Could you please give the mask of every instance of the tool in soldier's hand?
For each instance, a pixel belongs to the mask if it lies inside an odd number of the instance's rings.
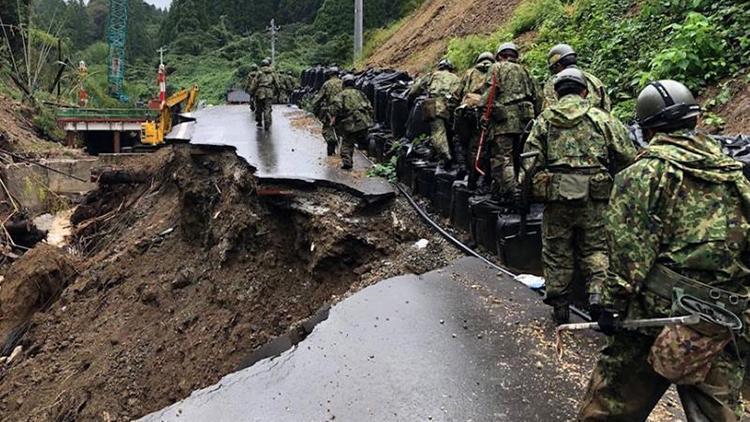
[[[649,319],[629,320],[620,321],[616,323],[617,329],[631,330],[635,330],[643,328],[664,327],[670,325],[698,325],[701,321],[701,316],[696,314],[692,314],[685,316]],[[577,323],[565,324],[558,326],[556,331],[557,337],[556,347],[558,358],[562,358],[564,353],[562,333],[567,331],[597,330],[600,328],[598,322],[589,322],[587,323]]]
[[[636,330],[641,328],[660,327],[679,324],[686,325],[697,325],[700,321],[700,316],[695,314],[685,316],[649,319],[627,320],[616,322],[617,328],[628,330]],[[599,322],[588,322],[586,323],[578,323],[564,324],[557,327],[557,331],[569,331],[594,330],[599,329]]]

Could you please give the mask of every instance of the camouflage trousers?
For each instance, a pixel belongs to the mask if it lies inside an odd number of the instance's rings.
[[[365,142],[367,140],[368,130],[364,130],[358,132],[343,134],[340,152],[341,159],[344,166],[353,166],[353,155],[356,144]]]
[[[430,126],[432,142],[432,146],[440,159],[450,159],[451,157],[449,140],[448,139],[448,125],[445,119],[438,117],[430,121]]]
[[[271,128],[272,122],[272,107],[273,101],[270,97],[266,99],[256,99],[255,102],[256,103],[255,114],[256,123],[260,126],[261,124],[267,129]]]
[[[332,125],[325,120],[323,122],[322,133],[327,145],[327,151],[328,155],[334,155],[338,142],[337,134],[333,125]]]
[[[516,179],[513,164],[513,144],[520,135],[506,134],[496,134],[492,140],[491,144],[485,143],[485,148],[489,148],[490,165],[493,184],[492,190],[495,195],[505,195],[511,192],[516,185]]]
[[[579,411],[578,421],[589,422],[597,421],[622,422],[646,421],[652,410],[669,387],[671,382],[655,372],[647,360],[649,352],[655,338],[639,333],[619,333],[611,337],[608,344],[603,350],[592,375]],[[703,383],[695,385],[678,385],[677,389],[687,418],[689,422],[708,421],[714,422],[725,421],[740,421],[737,415],[741,410],[740,395],[744,374],[744,369],[737,358],[725,351],[716,358],[708,375]]]
[[[544,302],[550,305],[567,304],[572,292],[578,290],[573,286],[574,274],[577,265],[583,277],[576,278],[588,283],[586,287],[597,286],[603,285],[609,264],[604,216],[608,203],[589,201],[581,205],[570,205],[555,203],[546,204],[543,215],[542,232],[543,247],[542,254],[544,275],[546,280],[546,294]]]

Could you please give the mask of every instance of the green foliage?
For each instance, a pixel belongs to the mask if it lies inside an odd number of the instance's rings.
[[[653,79],[670,78],[684,81],[696,94],[709,84],[734,74],[750,65],[750,36],[747,30],[750,25],[750,0],[525,0],[516,10],[512,18],[490,35],[455,38],[449,42],[448,55],[462,70],[471,66],[479,52],[493,49],[499,43],[533,31],[522,46],[524,53],[523,61],[539,81],[543,82],[550,76],[546,64],[547,52],[552,45],[562,42],[570,43],[579,52],[579,64],[601,78],[607,85],[615,102],[614,114],[626,119],[632,117],[633,99],[644,84]]]
[[[668,78],[684,81],[693,86],[700,86],[704,81],[715,79],[726,66],[726,62],[723,58],[723,52],[728,43],[722,38],[718,27],[706,17],[698,13],[692,12],[687,15],[684,23],[670,25],[665,29],[670,32],[666,40],[667,48],[659,52],[652,58],[649,71],[644,73],[641,78],[641,86],[652,80]]]
[[[365,42],[363,48],[363,59],[371,56],[377,48],[381,46],[397,32],[401,29],[406,22],[406,18],[403,18],[385,27],[375,29],[368,31],[365,35]]]
[[[37,106],[33,118],[34,127],[35,126],[42,136],[54,141],[60,141],[64,139],[65,133],[58,127],[54,112],[49,107],[43,106]]]
[[[367,173],[367,177],[381,177],[386,179],[391,182],[395,182],[397,180],[397,176],[396,169],[398,156],[393,155],[388,162],[376,164],[369,169]]]

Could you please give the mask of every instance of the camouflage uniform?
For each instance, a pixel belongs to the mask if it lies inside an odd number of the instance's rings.
[[[567,304],[572,288],[573,274],[577,263],[585,278],[593,285],[600,285],[605,277],[608,264],[604,217],[612,184],[612,176],[631,162],[636,152],[628,136],[626,128],[615,118],[600,109],[590,106],[586,100],[577,95],[566,95],[554,106],[544,111],[534,125],[525,147],[525,153],[540,152],[536,159],[526,159],[519,177],[522,182],[526,177],[533,177],[532,189],[535,197],[545,203],[543,218],[543,260],[546,283],[545,303],[555,306]]]
[[[250,106],[251,106],[251,110],[255,111],[255,101],[253,97],[252,98],[252,93],[251,89],[252,83],[256,76],[257,76],[258,72],[257,70],[253,70],[248,73],[248,74],[243,87],[246,92],[251,95]]]
[[[250,92],[254,98],[256,106],[255,115],[258,126],[264,125],[265,129],[270,129],[272,122],[272,105],[277,92],[281,89],[278,76],[271,66],[264,66],[259,69],[257,74],[252,81],[250,87]]]
[[[343,88],[341,79],[335,76],[326,81],[314,98],[312,104],[314,113],[322,123],[323,127],[323,136],[327,144],[328,151],[328,155],[334,155],[338,141],[334,127],[331,121],[332,115],[330,108],[334,99],[342,92]]]
[[[285,72],[278,75],[280,82],[279,99],[279,103],[284,104],[288,104],[293,90],[296,84],[294,77],[289,74]]]
[[[597,289],[603,308],[623,313],[629,319],[671,316],[671,301],[656,293],[659,285],[665,285],[665,277],[654,277],[652,271],[663,266],[681,275],[711,286],[742,294],[748,294],[748,233],[750,229],[750,185],[743,176],[741,164],[725,156],[715,142],[706,136],[688,131],[681,131],[669,134],[658,134],[634,164],[617,176],[606,218],[611,258],[610,272]],[[657,332],[644,330],[630,333],[615,333],[602,353],[593,374],[580,410],[579,421],[644,421],[671,383],[657,374],[646,359]],[[740,405],[739,395],[744,373],[742,364],[727,347],[713,362],[704,382],[677,386],[688,421],[736,421]],[[740,339],[740,352],[746,353],[748,318],[744,311],[745,331]]]
[[[595,76],[581,69],[588,83],[588,101],[594,106],[602,109],[606,111],[611,111],[611,100],[607,92],[604,84]],[[547,108],[557,103],[558,99],[554,87],[554,82],[555,78],[553,75],[546,83],[544,87],[544,108]],[[574,65],[568,67],[578,67]]]
[[[479,124],[481,96],[484,91],[488,72],[492,65],[491,61],[485,61],[477,64],[466,72],[461,80],[458,91],[453,96],[461,100],[461,104],[455,111],[454,131],[457,139],[455,143],[456,161],[469,170],[469,184],[471,188],[475,187],[478,174],[474,168],[480,135]]]
[[[448,139],[448,123],[451,118],[451,110],[454,105],[450,99],[457,89],[460,82],[459,78],[453,73],[446,70],[438,70],[417,80],[411,88],[408,95],[411,100],[425,91],[435,102],[435,109],[436,113],[435,118],[429,122],[430,125],[433,147],[441,159],[451,159],[450,146]]]
[[[493,65],[492,70],[485,83],[486,87],[485,103],[488,99],[490,90],[494,79],[496,90],[493,111],[489,124],[489,132],[492,136],[487,138],[493,142],[486,146],[490,163],[494,193],[502,195],[509,193],[515,185],[515,179],[514,166],[518,167],[518,156],[520,155],[522,135],[527,125],[540,111],[540,100],[536,83],[532,78],[526,68],[514,61],[502,60]]]
[[[335,127],[338,134],[342,137],[342,141],[340,154],[344,168],[350,168],[353,164],[353,154],[356,143],[366,141],[369,128],[374,124],[373,109],[369,100],[365,97],[363,93],[354,87],[345,87],[341,93],[335,98],[331,107],[332,113],[335,119]]]

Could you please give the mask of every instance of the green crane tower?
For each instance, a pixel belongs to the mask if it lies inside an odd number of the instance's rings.
[[[125,103],[128,99],[123,90],[124,77],[125,73],[125,49],[127,34],[128,8],[128,0],[109,0],[108,32],[107,37],[109,45],[109,63],[108,80],[110,95]]]

